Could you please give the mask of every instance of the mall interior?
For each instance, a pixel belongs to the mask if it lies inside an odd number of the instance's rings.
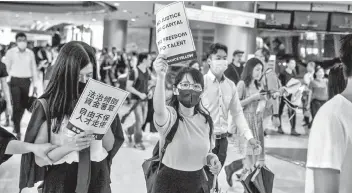
[[[258,48],[265,44],[277,52],[281,46],[281,52],[293,55],[301,60],[322,60],[336,57],[338,53],[338,42],[341,36],[352,31],[351,1],[333,1],[329,2],[321,1],[312,2],[308,1],[299,2],[291,1],[282,2],[250,1],[225,2],[217,1],[184,1],[199,60],[202,60],[209,45],[214,42],[218,42],[226,44],[230,51],[241,50],[245,52],[245,59]],[[60,34],[62,43],[74,40],[83,41],[100,50],[105,47],[115,47],[120,50],[143,52],[148,51],[157,51],[155,40],[155,12],[164,4],[171,3],[166,1],[117,1],[95,2],[5,2],[1,1],[0,6],[0,44],[7,45],[11,42],[15,42],[15,34],[20,31],[26,32],[29,41],[35,46],[52,45],[52,36],[56,33]]]
[[[228,46],[228,61],[232,62],[234,50],[239,50],[244,53],[241,60],[245,62],[254,55],[255,51],[261,48],[267,48],[271,54],[270,60],[276,63],[276,73],[286,66],[286,56],[293,56],[297,62],[297,75],[301,80],[306,72],[306,66],[311,60],[318,63],[338,58],[340,54],[340,41],[343,36],[352,33],[352,1],[183,1],[197,54],[197,61],[201,64],[205,61],[208,49],[211,44],[218,42]],[[158,50],[156,43],[156,12],[173,1],[0,1],[0,60],[5,54],[5,50],[17,45],[15,37],[18,32],[24,32],[27,37],[27,48],[37,48],[54,47],[74,40],[86,42],[97,50],[97,60],[104,49],[111,53],[114,46],[118,54],[126,53],[129,57],[135,53],[147,52],[157,54]],[[274,135],[266,136],[266,159],[267,165],[275,174],[273,193],[304,193],[305,179],[305,167],[309,134],[308,129],[302,125],[303,111],[297,109],[297,131],[302,135],[298,137],[289,135],[291,129],[290,121],[291,117],[284,115],[285,122],[281,136],[276,130]],[[146,151],[141,151],[123,146],[115,158],[112,166],[111,185],[113,192],[132,193],[140,193],[145,192],[145,181],[141,166],[144,158],[150,158],[153,148],[160,136],[148,135],[143,134],[146,142]],[[21,156],[17,155],[0,167],[0,192],[18,192],[19,168]],[[244,188],[238,180],[232,188],[228,185],[225,173],[223,169],[218,178],[220,187],[229,193],[244,193]],[[236,154],[232,144],[229,145],[226,165],[239,158]],[[22,133],[24,134],[31,116],[26,110],[23,120]],[[126,123],[122,126],[125,130],[135,123],[135,115],[128,116]],[[122,114],[127,113],[132,105],[128,103],[121,108]],[[3,112],[0,121],[4,122],[5,116]],[[168,86],[173,85],[167,83],[167,90],[173,88]],[[7,127],[8,131],[12,131],[12,127]],[[111,77],[106,76],[107,83]],[[126,79],[127,75],[121,76]]]

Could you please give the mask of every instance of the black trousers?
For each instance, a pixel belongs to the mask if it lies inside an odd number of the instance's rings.
[[[204,190],[205,182],[206,180],[204,175],[202,169],[197,171],[182,171],[173,169],[166,166],[162,164],[158,174],[155,180],[155,183],[153,187],[152,193],[207,193]]]
[[[296,125],[296,111],[288,107],[288,114],[289,118],[293,117],[292,118],[290,121],[291,127],[291,131],[295,131]],[[279,116],[281,125],[280,128],[282,128],[282,114],[283,116],[284,107],[286,103],[285,104],[284,100],[282,96],[280,103],[279,110]],[[292,98],[292,95],[290,95],[286,98],[289,100],[293,99]]]
[[[321,100],[313,99],[311,102],[311,108],[312,118],[314,119],[318,111],[321,107],[322,106],[324,105],[326,101],[325,100]]]
[[[222,138],[220,139],[216,139],[215,143],[215,147],[212,151],[212,153],[216,154],[218,156],[219,160],[221,163],[222,167],[223,167],[227,156],[228,140],[227,138]],[[213,182],[214,176],[210,171],[208,166],[205,166],[204,168],[208,178],[208,179],[207,183],[210,191],[213,185]],[[218,189],[218,181],[217,183],[217,191]]]
[[[20,133],[21,122],[25,109],[28,108],[29,102],[29,90],[31,82],[30,78],[20,78],[12,77],[9,85],[10,87],[11,94],[13,106],[13,114],[12,119],[14,123],[14,129],[16,133]]]

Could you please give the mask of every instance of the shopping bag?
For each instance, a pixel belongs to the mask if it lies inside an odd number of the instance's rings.
[[[33,92],[31,96],[29,96],[27,110],[30,112],[32,112],[32,108],[34,107],[32,107],[34,103],[37,99],[37,91],[35,90],[33,90]]]
[[[265,166],[262,167],[257,169],[255,173],[252,177],[251,181],[260,193],[272,193],[274,178],[274,174]]]
[[[248,173],[243,175],[240,181],[244,188],[245,193],[262,193],[258,191],[257,187],[253,184],[251,180],[254,175],[256,174],[257,170],[253,170],[255,171],[248,172]]]

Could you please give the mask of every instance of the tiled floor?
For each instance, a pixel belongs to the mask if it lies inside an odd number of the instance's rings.
[[[147,145],[147,151],[141,151],[126,147],[121,148],[117,155],[115,156],[112,167],[112,172],[111,176],[112,182],[111,186],[114,193],[145,193],[145,184],[141,166],[143,160],[151,156],[151,152],[155,142],[158,140],[158,135],[147,135],[145,140]],[[269,169],[272,170],[275,175],[274,189],[272,193],[300,193],[304,191],[305,168],[270,156],[266,156],[266,163]],[[12,157],[9,161],[0,166],[0,193],[18,193],[19,170],[20,156],[17,155]],[[271,148],[306,148],[307,144],[307,137],[294,137],[285,135],[266,136],[265,146]],[[224,170],[223,169],[219,176],[219,182],[222,192],[235,193],[243,193],[242,185],[238,182],[235,182],[235,186],[230,188],[227,184]],[[239,157],[240,156],[235,154],[234,149],[230,144],[226,164],[228,164]],[[25,132],[25,122],[27,122],[29,118],[29,114],[25,115],[23,133]],[[34,189],[30,190],[25,190],[21,193],[35,193]],[[284,128],[285,132],[289,132],[289,125],[285,123]],[[129,117],[126,124],[133,123],[133,117]],[[304,133],[303,128],[299,127],[297,132]],[[298,123],[300,119],[302,118],[298,115]],[[126,107],[122,110],[125,111]]]

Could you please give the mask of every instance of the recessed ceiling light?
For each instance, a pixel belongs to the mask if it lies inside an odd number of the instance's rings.
[[[114,6],[119,6],[121,4],[117,3],[114,3]]]
[[[131,21],[133,21],[133,22],[137,20],[134,18],[132,18]]]
[[[128,10],[123,10],[124,13],[128,12],[126,11]]]
[[[92,21],[95,22],[97,20],[94,18],[92,18]]]

